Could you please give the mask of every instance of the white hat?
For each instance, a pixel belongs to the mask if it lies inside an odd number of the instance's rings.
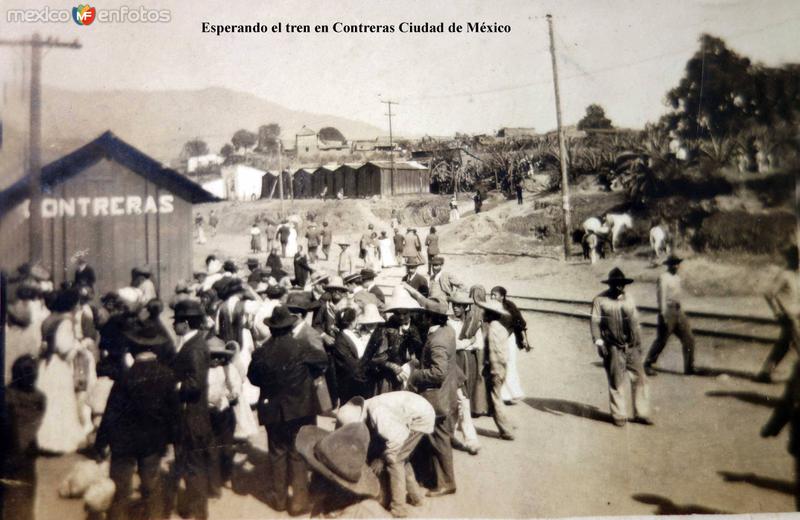
[[[386,304],[385,309],[386,312],[390,312],[398,310],[421,310],[422,308],[418,302],[413,298],[405,288],[401,287],[395,287],[392,296]]]
[[[361,325],[382,323],[386,322],[381,316],[376,305],[372,303],[367,303],[364,307],[363,313],[358,316],[357,324]]]

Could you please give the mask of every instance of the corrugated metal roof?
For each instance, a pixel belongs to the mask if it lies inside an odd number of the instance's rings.
[[[395,169],[427,169],[427,167],[421,165],[421,164],[414,161],[395,161],[394,164]],[[372,164],[380,168],[385,169],[391,168],[392,166],[390,161],[379,161],[368,161],[367,165],[368,164]]]

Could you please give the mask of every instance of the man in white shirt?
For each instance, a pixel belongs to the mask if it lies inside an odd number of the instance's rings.
[[[379,451],[389,477],[390,493],[390,511],[394,517],[407,517],[406,500],[413,505],[420,505],[423,501],[422,495],[409,461],[411,455],[423,436],[433,432],[436,419],[436,415],[432,405],[424,397],[409,391],[397,391],[381,394],[366,400],[357,396],[341,406],[337,414],[337,421],[340,425],[365,421],[371,433],[371,445]]]
[[[659,313],[658,317],[657,336],[651,347],[644,364],[646,375],[653,376],[657,374],[653,367],[664,348],[669,338],[674,333],[680,340],[683,348],[684,372],[687,376],[695,374],[694,359],[694,352],[695,344],[690,323],[680,303],[683,297],[681,280],[678,274],[678,268],[683,259],[671,254],[664,262],[668,270],[660,276],[657,283],[657,294]]]

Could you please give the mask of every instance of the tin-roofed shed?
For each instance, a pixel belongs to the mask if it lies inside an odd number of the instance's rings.
[[[192,271],[192,204],[219,200],[199,185],[160,163],[107,131],[93,141],[42,168],[43,199],[40,209],[43,221],[43,265],[52,272],[55,284],[72,279],[76,253],[85,252],[97,275],[96,290],[101,293],[129,285],[132,267],[147,265],[152,269],[153,280],[160,292],[170,291],[180,279],[190,279]],[[24,177],[0,193],[0,267],[9,271],[30,259],[28,178]]]

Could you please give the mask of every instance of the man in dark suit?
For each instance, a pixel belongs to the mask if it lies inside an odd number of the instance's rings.
[[[88,264],[84,255],[80,255],[77,260],[77,264],[74,277],[74,284],[77,286],[85,286],[94,289],[96,281],[96,277],[94,269]]]
[[[431,325],[419,360],[412,368],[408,380],[408,385],[429,401],[436,412],[436,421],[433,434],[429,435],[433,453],[437,486],[426,494],[431,497],[453,494],[456,490],[451,441],[454,428],[454,419],[458,403],[456,392],[459,384],[459,370],[456,359],[456,342],[454,330],[447,326],[448,304],[440,300],[427,299],[424,303]]]
[[[98,456],[104,457],[106,448],[111,448],[110,478],[115,482],[116,492],[107,517],[112,520],[128,518],[134,471],[138,471],[140,482],[139,488],[145,507],[147,518],[164,518],[162,491],[159,476],[160,461],[168,445],[174,442],[178,417],[180,408],[174,374],[156,355],[161,346],[171,341],[161,328],[154,324],[144,324],[125,331],[129,344],[129,352],[135,356],[133,365],[113,385],[98,432],[94,448]]]
[[[406,264],[406,274],[401,281],[407,283],[417,291],[426,296],[429,294],[429,287],[427,278],[423,275],[417,272],[417,268],[422,264],[416,260],[408,260]]]
[[[176,457],[176,471],[178,478],[183,478],[186,483],[185,511],[179,511],[180,514],[197,519],[206,519],[208,515],[207,499],[208,489],[209,455],[207,449],[213,439],[210,421],[208,399],[208,375],[210,356],[203,331],[205,315],[199,301],[191,300],[177,302],[174,312],[174,328],[178,337],[177,352],[172,362],[172,368],[176,378],[181,410],[178,421],[178,437],[175,445]]]
[[[305,254],[303,254],[302,246],[297,246],[297,252],[295,255],[293,264],[295,277],[294,281],[294,285],[301,288],[304,288],[313,270],[308,263],[308,259]]]
[[[286,307],[278,306],[264,323],[269,326],[272,335],[266,343],[255,351],[248,372],[249,381],[260,388],[259,421],[267,428],[268,440],[268,455],[271,464],[273,488],[271,506],[278,511],[288,510],[290,515],[300,515],[309,511],[307,468],[294,447],[295,438],[301,426],[315,424],[315,416],[321,412],[313,380],[325,372],[328,365],[328,357],[326,353],[296,339],[292,334],[297,319]],[[288,497],[289,484],[294,492]]]

